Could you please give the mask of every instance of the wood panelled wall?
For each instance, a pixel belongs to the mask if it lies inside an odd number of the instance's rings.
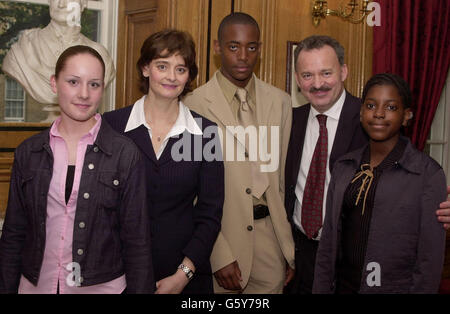
[[[8,197],[10,179],[14,155],[14,149],[22,142],[29,137],[40,132],[50,126],[49,124],[33,123],[0,123],[0,219],[4,218]]]
[[[286,87],[286,57],[287,41],[298,41],[311,34],[328,34],[339,40],[346,49],[346,62],[351,70],[346,84],[351,93],[360,95],[363,84],[371,72],[372,52],[371,29],[364,24],[355,25],[330,16],[317,27],[312,26],[311,11],[311,1],[307,0],[148,0],[119,0],[119,15],[117,48],[116,108],[130,105],[141,96],[139,88],[136,64],[140,54],[140,48],[143,42],[149,35],[166,27],[176,28],[190,32],[195,40],[197,48],[197,63],[199,67],[199,74],[195,82],[196,86],[204,84],[220,66],[220,59],[214,54],[213,45],[220,21],[232,11],[241,11],[252,15],[260,25],[262,46],[261,59],[255,72],[261,79],[282,89]],[[23,124],[0,123],[0,219],[4,216],[9,185],[9,180],[14,148],[26,138],[45,128],[44,124]],[[330,8],[338,7],[341,0],[328,0]]]
[[[330,16],[317,27],[313,26],[310,14],[312,1],[306,0],[159,0],[119,0],[119,15],[117,48],[116,108],[123,107],[134,103],[141,95],[139,88],[136,66],[142,43],[152,33],[168,27],[180,29],[191,33],[196,43],[199,74],[195,82],[195,87],[204,84],[220,66],[220,59],[214,54],[213,45],[220,21],[232,11],[241,11],[252,15],[260,25],[262,46],[261,59],[255,72],[261,79],[282,89],[286,87],[286,73],[287,41],[299,41],[306,36],[314,34],[325,34],[333,36],[341,42],[346,50],[346,62],[351,70],[346,84],[349,91],[359,96],[364,83],[371,73],[372,39],[371,29],[364,24],[355,25]],[[9,186],[9,181],[14,148],[26,138],[44,129],[47,125],[41,124],[23,124],[0,123],[0,219],[4,216]],[[338,7],[341,0],[328,0],[330,8]]]
[[[346,49],[346,62],[349,67],[349,76],[346,83],[347,89],[355,95],[360,95],[364,83],[371,74],[372,54],[372,29],[364,23],[352,24],[335,17],[328,17],[317,27],[312,25],[311,11],[312,1],[307,0],[158,0],[141,1],[137,0],[120,0],[118,55],[117,98],[116,108],[130,105],[141,96],[139,91],[135,66],[143,40],[152,33],[168,27],[189,31],[196,42],[199,74],[195,83],[198,86],[205,83],[220,66],[220,59],[214,54],[213,45],[220,21],[231,12],[245,12],[253,16],[260,25],[262,46],[261,59],[255,72],[261,79],[282,89],[286,86],[287,41],[298,41],[312,34],[325,34],[336,38]],[[342,0],[328,0],[329,8],[336,8],[341,4]]]

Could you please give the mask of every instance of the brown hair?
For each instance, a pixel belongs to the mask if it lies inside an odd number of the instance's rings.
[[[189,78],[179,98],[191,91],[191,84],[197,75],[198,73],[198,68],[195,62],[196,57],[195,44],[190,34],[189,33],[172,29],[167,29],[150,35],[144,42],[141,49],[141,54],[137,64],[137,68],[140,80],[140,90],[145,94],[147,94],[149,90],[149,78],[143,76],[142,69],[153,60],[159,58],[164,58],[169,57],[175,54],[179,54],[184,59],[185,64],[189,71]]]
[[[294,66],[296,71],[298,70],[296,66],[300,52],[303,50],[308,51],[315,49],[320,49],[325,46],[329,46],[334,49],[337,56],[339,62],[341,66],[344,65],[344,54],[345,52],[343,47],[338,41],[331,37],[323,35],[312,35],[302,40],[297,46],[294,52],[294,62],[295,60]]]
[[[103,72],[103,77],[104,79],[105,71],[105,64],[101,56],[95,49],[88,46],[82,45],[75,45],[77,46],[72,46],[66,49],[59,57],[56,64],[55,71],[55,77],[58,78],[59,73],[63,70],[68,59],[74,56],[81,54],[89,54],[98,59],[102,66]]]

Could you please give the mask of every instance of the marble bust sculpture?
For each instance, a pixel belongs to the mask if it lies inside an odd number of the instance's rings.
[[[80,14],[78,14],[78,24],[72,21],[75,12],[73,8],[78,6],[80,13],[87,7],[87,0],[49,0],[49,5],[51,21],[44,29],[36,28],[23,31],[18,40],[10,49],[4,59],[2,69],[7,74],[17,80],[34,99],[39,102],[45,104],[56,104],[57,100],[56,96],[52,91],[50,85],[50,77],[54,74],[55,64],[60,54],[67,48],[74,45],[86,45],[92,47],[97,50],[102,57],[105,63],[105,86],[113,80],[115,73],[115,69],[112,59],[104,46],[89,39],[80,33],[81,27],[79,23]],[[75,5],[70,5],[73,1]]]

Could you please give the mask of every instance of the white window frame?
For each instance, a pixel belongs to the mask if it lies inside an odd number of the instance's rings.
[[[4,121],[11,122],[21,122],[25,121],[25,111],[26,99],[26,95],[25,91],[19,83],[12,78],[10,78],[7,76],[5,76],[5,95],[4,99],[5,103],[4,114]],[[6,114],[6,106],[8,101],[20,102],[22,103],[23,113],[21,117],[7,117]],[[13,99],[7,98],[8,92],[8,81],[13,82],[19,86],[22,90],[22,99]]]
[[[427,144],[429,145],[430,155],[432,157],[440,164],[445,171],[448,185],[450,185],[450,71],[447,76],[446,84],[444,86],[440,101],[433,120],[430,132],[429,140],[427,140]]]
[[[110,53],[117,72],[117,32],[118,10],[119,0],[102,0],[96,1],[88,0],[87,9],[97,10],[100,11],[100,20],[99,43],[105,46]],[[108,106],[104,108],[106,112],[114,109],[115,99],[115,92],[116,80],[114,79],[109,85],[104,95],[104,100]],[[10,0],[14,2],[30,3],[48,5],[48,0]]]

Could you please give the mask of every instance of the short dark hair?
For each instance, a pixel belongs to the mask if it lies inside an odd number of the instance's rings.
[[[198,68],[196,64],[196,60],[195,44],[190,34],[186,32],[173,29],[165,29],[149,36],[144,42],[141,48],[141,54],[139,59],[137,62],[137,68],[140,80],[140,90],[145,94],[147,94],[149,90],[149,78],[143,76],[142,69],[153,60],[159,58],[164,58],[169,57],[175,54],[179,54],[185,60],[185,65],[189,71],[189,79],[179,97],[181,97],[191,91],[191,84],[198,74]]]
[[[369,91],[373,86],[386,85],[394,86],[397,90],[402,100],[404,108],[410,108],[412,105],[412,94],[409,87],[408,83],[404,79],[398,75],[390,73],[381,73],[373,76],[367,81],[363,89],[362,100],[364,102],[366,98]]]
[[[294,52],[294,58],[295,64],[294,62],[295,71],[299,55],[302,50],[309,51],[315,49],[319,49],[325,46],[329,46],[334,49],[337,56],[339,62],[341,66],[345,64],[344,57],[345,52],[342,45],[338,41],[331,37],[322,35],[312,35],[302,40],[297,46]]]
[[[260,31],[259,26],[255,19],[251,16],[248,14],[241,12],[233,12],[225,17],[221,22],[218,29],[218,39],[219,43],[222,41],[223,35],[224,30],[226,26],[231,25],[237,24],[252,25],[258,30],[258,39],[259,37]]]
[[[56,63],[55,70],[55,76],[57,79],[60,73],[64,68],[68,59],[76,55],[83,54],[89,54],[98,59],[102,66],[103,72],[103,77],[104,79],[105,71],[105,64],[100,54],[93,48],[89,46],[81,45],[76,45],[68,48],[64,51],[61,54],[58,59]]]

